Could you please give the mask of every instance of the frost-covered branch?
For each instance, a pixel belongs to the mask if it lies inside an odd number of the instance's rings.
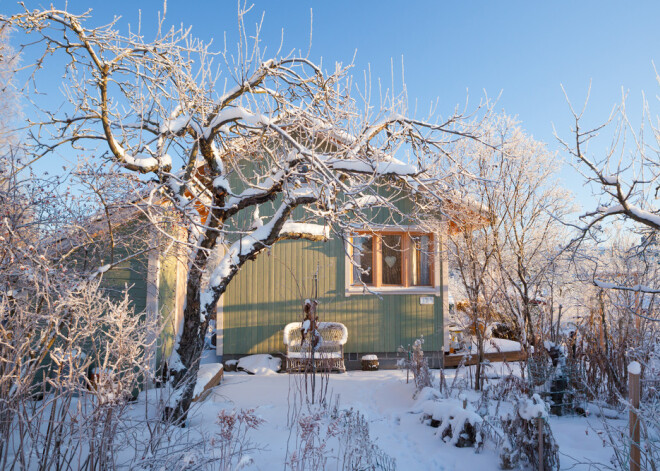
[[[52,8],[3,17],[4,22],[27,33],[28,43],[21,49],[32,70],[31,84],[40,85],[41,72],[48,64],[50,76],[63,64],[63,104],[53,110],[35,94],[31,98],[35,106],[28,125],[28,154],[54,156],[62,149],[82,149],[112,162],[124,174],[135,174],[138,183],[150,178],[149,189],[136,183],[135,204],[147,206],[141,213],[149,224],[159,224],[153,214],[167,213],[171,230],[159,227],[153,232],[179,246],[187,258],[186,296],[183,327],[176,340],[174,385],[181,393],[172,416],[185,419],[193,391],[184,381],[195,374],[204,334],[220,297],[243,264],[279,240],[297,238],[325,240],[331,231],[346,235],[358,227],[368,230],[378,212],[379,223],[408,225],[418,214],[436,212],[446,181],[465,171],[453,165],[452,146],[464,139],[480,141],[481,114],[488,115],[488,105],[472,114],[455,113],[446,118],[409,116],[404,93],[389,92],[378,105],[357,101],[347,67],[337,65],[327,72],[308,58],[290,56],[266,58],[257,46],[248,57],[246,43],[240,43],[238,56],[213,50],[184,27],[168,28],[162,18],[152,38],[121,30],[118,20],[103,26],[93,26],[89,12],[80,15]],[[209,259],[223,256],[215,270]],[[224,67],[217,68],[218,59],[224,60]],[[242,12],[238,23],[243,34]]]

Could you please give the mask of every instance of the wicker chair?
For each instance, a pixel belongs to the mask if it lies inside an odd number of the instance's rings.
[[[319,369],[330,371],[335,370],[341,372],[346,372],[343,349],[348,337],[347,328],[342,323],[328,322],[321,322],[317,324],[317,329],[321,337],[321,341],[313,353],[309,341],[302,342],[302,322],[295,322],[287,325],[284,330],[284,343],[287,347],[286,366],[288,372],[304,371],[312,365],[311,361],[313,357],[313,366]]]

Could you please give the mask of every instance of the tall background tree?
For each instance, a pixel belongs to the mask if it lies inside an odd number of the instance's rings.
[[[660,174],[659,133],[657,115],[652,112],[652,104],[643,99],[640,127],[633,126],[624,95],[620,104],[614,107],[610,117],[592,126],[585,124],[588,97],[581,111],[568,104],[574,122],[568,138],[556,136],[599,202],[585,210],[572,225],[576,234],[570,246],[577,276],[586,293],[585,308],[577,323],[573,352],[576,363],[582,368],[584,385],[588,395],[616,405],[628,396],[627,367],[634,360],[641,364],[642,384],[653,385],[660,379],[660,318],[657,307],[657,298],[660,293],[660,280],[658,276],[658,231],[660,227],[660,210],[657,204]],[[641,466],[652,466],[660,461],[660,449],[653,438],[659,434],[660,404],[653,398],[653,386],[642,388],[642,400],[637,416],[642,429]],[[618,440],[627,433],[609,431],[608,441],[616,451],[613,462],[624,468],[629,466],[629,439]]]
[[[453,270],[460,282],[460,296],[464,296],[466,302],[462,310],[475,337],[478,357],[476,388],[480,387],[486,337],[494,320],[504,321],[527,348],[551,337],[553,326],[551,315],[556,299],[551,293],[560,291],[565,280],[552,274],[565,264],[560,256],[565,229],[560,220],[569,208],[570,199],[556,184],[555,156],[548,152],[543,144],[526,135],[515,121],[508,116],[494,116],[483,127],[482,140],[459,142],[455,149],[466,172],[464,176],[458,176],[454,182],[454,198],[465,203],[453,215],[457,230],[450,234],[449,248]],[[474,215],[466,217],[462,212],[472,206]]]

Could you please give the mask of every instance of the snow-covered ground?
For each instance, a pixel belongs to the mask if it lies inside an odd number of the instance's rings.
[[[338,401],[340,408],[353,409],[361,412],[369,423],[371,439],[389,456],[396,459],[397,470],[498,470],[498,451],[487,441],[484,449],[475,454],[475,448],[457,448],[445,442],[436,434],[437,430],[423,423],[419,401],[413,400],[414,386],[412,379],[406,384],[406,371],[392,370],[366,372],[356,371],[330,375],[328,390],[333,402]],[[250,375],[243,372],[226,373],[220,386],[215,388],[203,403],[196,405],[190,417],[190,427],[213,435],[218,429],[215,420],[221,410],[252,409],[264,422],[259,428],[250,432],[251,441],[260,449],[249,454],[255,462],[243,469],[260,470],[284,469],[288,445],[289,455],[295,448],[295,436],[287,426],[287,418],[290,414],[295,389],[300,390],[301,375],[274,374]],[[559,417],[551,416],[549,420],[554,435],[559,445],[562,469],[590,469],[589,462],[607,463],[612,451],[604,446],[598,432],[603,427],[597,417]],[[500,371],[492,371],[488,376],[495,377],[508,373],[502,364],[496,364]],[[446,380],[451,386],[457,370],[446,370]],[[469,391],[464,394],[468,401],[476,403],[479,395]],[[329,469],[337,469],[331,458],[327,465]],[[437,376],[439,371],[433,369],[433,374]]]

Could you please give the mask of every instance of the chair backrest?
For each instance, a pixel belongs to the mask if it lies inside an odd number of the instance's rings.
[[[348,336],[348,331],[344,324],[335,322],[321,322],[317,325],[317,329],[321,335],[324,344],[330,344],[343,345],[347,342]],[[287,325],[284,330],[284,344],[290,347],[300,345],[302,341],[301,322],[294,322]]]

